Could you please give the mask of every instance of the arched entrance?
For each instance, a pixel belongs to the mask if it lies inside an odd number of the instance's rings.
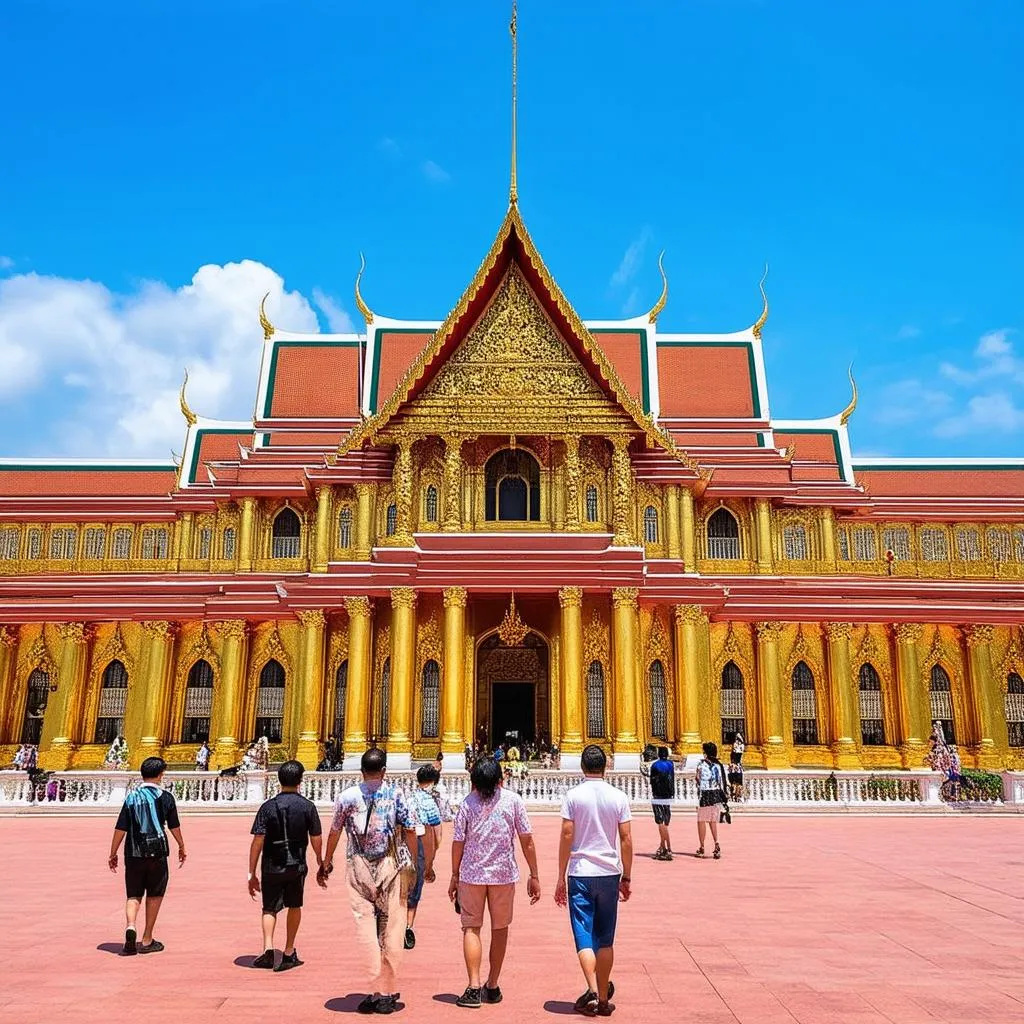
[[[499,743],[507,740],[519,743],[530,740],[550,739],[550,700],[549,649],[546,640],[537,633],[530,631],[519,646],[510,647],[502,643],[496,632],[488,636],[478,645],[476,659],[477,705],[477,730],[475,738],[492,748]]]

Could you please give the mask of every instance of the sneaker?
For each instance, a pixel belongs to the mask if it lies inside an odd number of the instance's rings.
[[[481,993],[481,989],[477,988],[467,987],[462,995],[456,1001],[456,1005],[465,1008],[480,1008],[482,1004]]]
[[[400,993],[389,994],[378,997],[375,1008],[375,1013],[380,1014],[390,1014],[397,1011],[403,1007],[398,1003]]]
[[[297,950],[293,950],[293,954],[282,954],[282,959],[278,966],[274,968],[275,972],[283,972],[302,965],[304,962],[299,959],[297,954]]]
[[[254,960],[251,966],[257,969],[274,969],[275,954],[273,949],[267,949]]]
[[[366,996],[357,1006],[357,1012],[365,1014],[373,1014],[377,1012],[377,1004],[380,999],[384,998],[378,993],[374,993]]]
[[[592,1008],[596,1008],[598,997],[594,991],[588,989],[574,1002],[574,1011],[592,1016]]]
[[[404,942],[404,949],[409,950],[413,949],[415,947],[416,941],[415,933],[411,927],[406,928]]]
[[[598,1002],[596,1012],[596,1016],[605,1016],[603,1017],[611,1016],[615,1009],[615,1005],[609,1001],[602,1002]]]
[[[147,945],[138,945],[138,952],[141,954],[156,953],[163,951],[165,947],[162,943],[154,939]]]
[[[482,1001],[491,1004],[496,1004],[502,1002],[503,996],[500,987],[496,985],[494,988],[490,988],[485,985],[482,990]]]
[[[127,928],[125,934],[125,938],[122,950],[122,955],[127,956],[136,955],[138,951],[137,944],[137,937],[136,930],[132,928]]]
[[[663,861],[670,862],[673,860],[673,853],[669,850],[664,850],[661,858]]]

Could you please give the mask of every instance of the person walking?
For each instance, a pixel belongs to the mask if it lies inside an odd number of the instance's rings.
[[[574,1003],[576,1011],[589,1016],[610,1016],[616,1007],[610,1001],[615,989],[610,977],[614,960],[614,942],[619,902],[630,899],[633,851],[630,806],[625,794],[603,780],[608,759],[601,747],[591,743],[582,751],[581,760],[584,781],[566,793],[561,808],[562,823],[559,846],[559,871],[554,896],[557,906],[568,906],[575,947],[588,989]]]
[[[341,792],[336,807],[318,880],[324,887],[333,869],[333,857],[343,831],[346,835],[346,884],[356,928],[357,941],[365,956],[372,991],[356,1006],[359,1013],[391,1014],[400,1008],[397,975],[401,960],[406,917],[406,898],[418,851],[417,837],[425,832],[398,786],[385,780],[386,752],[376,747],[367,750],[361,757],[362,782]]]
[[[285,971],[302,965],[294,945],[302,914],[304,884],[308,869],[306,855],[307,845],[312,845],[318,866],[322,864],[322,825],[315,805],[298,792],[304,773],[304,766],[296,760],[288,760],[277,769],[281,793],[261,804],[251,828],[252,839],[249,852],[248,891],[253,901],[261,891],[263,951],[252,964],[253,968]],[[287,907],[285,944],[280,964],[275,968],[274,935],[278,913]]]
[[[141,766],[142,784],[127,795],[114,828],[108,860],[108,868],[116,874],[121,844],[125,844],[126,927],[122,955],[148,954],[162,951],[166,947],[152,936],[169,880],[168,860],[169,848],[166,833],[169,829],[177,845],[179,868],[185,864],[186,854],[176,803],[173,794],[161,786],[167,763],[160,757],[145,758]],[[145,898],[145,923],[141,944],[137,936],[137,915]]]
[[[515,856],[515,841],[517,837],[530,871],[527,887],[531,905],[537,904],[541,895],[536,848],[524,802],[519,795],[504,788],[502,768],[494,758],[483,758],[476,763],[471,774],[472,791],[461,804],[455,818],[452,845],[452,873],[448,893],[460,914],[463,936],[463,948],[469,984],[455,1004],[461,1007],[478,1008],[484,1002],[494,1004],[502,1001],[499,978],[507,948],[509,928],[513,918],[515,887],[520,878]],[[491,932],[488,973],[485,984],[481,985],[482,933],[485,903],[490,916]]]
[[[415,920],[425,881],[435,882],[434,863],[442,819],[433,792],[440,774],[434,765],[422,765],[417,772],[417,785],[410,796],[417,819],[425,830],[423,836],[417,836],[416,879],[407,896],[407,912],[404,948],[408,950],[415,947],[416,939],[414,929]]]
[[[204,740],[197,752],[195,760],[195,771],[207,772],[211,753],[207,740]]]
[[[718,826],[721,806],[727,802],[725,773],[717,755],[717,745],[709,741],[702,744],[703,756],[696,769],[696,776],[698,795],[697,827],[700,845],[694,856],[701,858],[705,856],[704,848],[707,826],[710,825],[714,848],[713,855],[714,859],[721,859],[721,850],[718,838]]]
[[[669,830],[671,818],[671,804],[675,797],[674,766],[669,757],[668,747],[660,746],[657,750],[657,759],[651,763],[649,770],[649,781],[652,798],[652,808],[655,822],[659,828],[660,845],[654,856],[655,860],[668,861],[673,860]]]

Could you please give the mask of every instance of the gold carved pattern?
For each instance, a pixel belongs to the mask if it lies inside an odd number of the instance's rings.
[[[667,661],[671,651],[671,644],[667,626],[662,615],[658,609],[652,610],[645,649],[645,661],[649,663],[656,659]]]
[[[344,602],[346,610],[350,618],[370,618],[371,614],[371,607],[370,598],[363,596],[358,596],[354,597],[345,597]]]
[[[418,676],[421,682],[423,666],[431,660],[441,663],[443,646],[442,641],[442,632],[436,611],[432,609],[428,617],[417,625],[416,647],[419,670]]]
[[[397,516],[395,535],[391,539],[392,543],[403,545],[411,545],[413,541],[411,530],[411,514],[413,483],[412,441],[407,436],[399,439],[393,470],[393,483]]]
[[[894,628],[894,634],[898,643],[909,645],[915,645],[921,642],[923,634],[923,625],[915,623],[899,623]]]
[[[318,609],[297,611],[296,616],[303,629],[323,629],[326,624],[326,617],[324,612]]]
[[[150,620],[141,623],[143,631],[150,637],[156,639],[173,639],[177,631],[177,624],[166,621],[158,620]]]
[[[565,526],[567,530],[572,531],[578,530],[580,526],[581,474],[579,437],[571,436],[565,439]]]
[[[70,643],[78,645],[85,644],[89,638],[85,624],[77,622],[66,623],[58,624],[57,629],[59,635],[64,643]]]
[[[617,608],[624,607],[631,608],[635,608],[637,604],[639,592],[639,588],[627,587],[613,588],[612,595],[613,606]]]
[[[444,510],[442,520],[442,528],[447,531],[457,531],[461,524],[461,459],[462,437],[449,434],[444,436],[445,448],[443,467],[443,490]]]
[[[679,623],[706,624],[708,620],[703,608],[697,605],[676,605],[674,609],[675,620]]]
[[[853,633],[853,627],[852,623],[838,622],[825,623],[825,629],[829,640],[836,640],[849,642]]]
[[[0,647],[4,647],[11,648],[17,643],[17,628],[10,628],[6,626],[0,626]]]
[[[248,631],[248,623],[244,620],[224,620],[213,624],[217,634],[222,640],[230,640],[241,641],[246,638]]]
[[[574,586],[564,587],[559,590],[559,596],[560,606],[564,608],[582,607],[583,592],[582,588]]]
[[[529,629],[522,620],[516,607],[513,592],[511,596],[510,605],[497,631],[502,644],[511,647],[518,647],[529,633]]]
[[[416,591],[410,587],[396,587],[391,589],[390,594],[392,607],[396,609],[414,609],[416,605],[417,597]]]
[[[986,624],[975,624],[966,628],[965,633],[966,640],[969,647],[973,647],[991,644],[994,636],[994,626]]]
[[[467,603],[467,590],[463,587],[448,587],[443,592],[444,608],[453,607],[465,608]]]
[[[594,661],[599,661],[606,669],[609,663],[610,651],[609,632],[607,624],[602,618],[598,609],[594,608],[589,621],[585,624],[583,632],[583,649],[585,666],[589,666]]]
[[[785,627],[783,623],[776,621],[763,621],[755,623],[755,628],[759,642],[768,643],[779,643]]]
[[[628,450],[629,439],[616,437],[613,441],[612,456],[612,515],[614,535],[613,543],[622,546],[631,546],[635,540],[631,526],[633,507],[633,475]]]

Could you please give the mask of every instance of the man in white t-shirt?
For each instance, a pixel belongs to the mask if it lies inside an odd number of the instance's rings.
[[[605,752],[598,745],[588,745],[580,756],[584,782],[567,792],[561,808],[562,826],[559,850],[559,870],[554,899],[558,906],[569,906],[571,926],[580,963],[587,982],[587,991],[576,1001],[575,1008],[587,1016],[609,1016],[615,1009],[609,1000],[614,990],[610,980],[614,956],[613,947],[619,900],[627,901],[631,893],[630,875],[632,863],[631,811],[625,794],[603,781],[607,762]]]

